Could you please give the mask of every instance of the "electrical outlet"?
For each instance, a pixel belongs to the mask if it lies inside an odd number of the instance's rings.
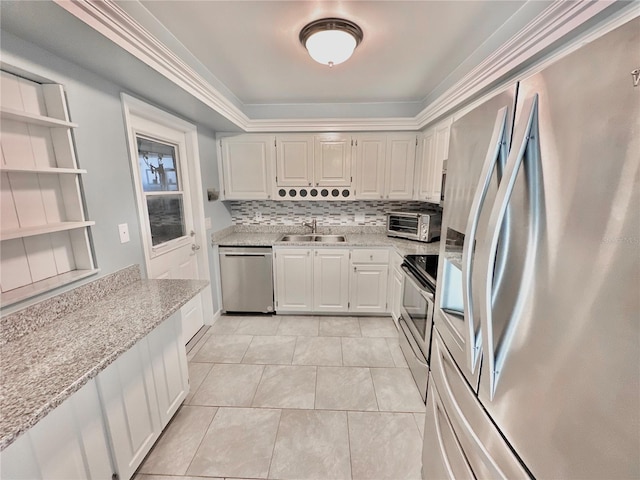
[[[254,220],[257,221],[262,221],[263,217],[262,218],[262,213],[260,211],[256,211],[254,216]]]
[[[211,229],[212,227],[212,222],[211,217],[205,217],[205,229]]]
[[[365,219],[365,214],[363,213],[356,213],[355,216],[355,222],[358,223],[364,223]]]
[[[129,231],[128,229],[128,225],[129,224],[125,223],[123,224],[119,224],[118,227],[120,239],[121,244],[122,243],[126,243],[130,241]]]

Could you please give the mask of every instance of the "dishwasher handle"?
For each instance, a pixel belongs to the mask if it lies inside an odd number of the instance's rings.
[[[263,257],[272,256],[272,254],[270,253],[220,253],[221,256],[232,257],[256,256]]]

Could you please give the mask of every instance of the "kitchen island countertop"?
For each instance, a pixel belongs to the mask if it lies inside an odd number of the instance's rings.
[[[17,338],[12,338],[0,347],[0,368],[2,372],[2,388],[0,394],[0,450],[4,450],[20,435],[33,426],[55,408],[178,310],[189,300],[208,285],[208,281],[190,280],[137,280],[88,305],[66,314]]]

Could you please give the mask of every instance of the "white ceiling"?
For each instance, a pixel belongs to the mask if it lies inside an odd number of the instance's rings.
[[[395,1],[343,0],[339,2],[318,0],[114,0],[107,2],[92,0],[0,0],[2,51],[1,65],[30,66],[22,58],[26,41],[112,81],[118,88],[215,131],[332,131],[417,130],[436,121],[454,109],[479,97],[504,81],[512,80],[514,73],[554,52],[563,42],[582,34],[616,12],[632,12],[635,2],[602,0],[594,2],[549,0]],[[326,16],[340,16],[358,22],[364,31],[364,40],[350,60],[331,69],[313,62],[299,43],[298,32],[307,22]],[[58,61],[43,51],[30,54],[56,71]]]
[[[141,0],[142,5],[245,105],[258,104],[421,102],[526,2],[522,1],[475,0],[471,1],[183,1]],[[298,40],[299,31],[308,22],[331,15],[358,22],[364,32],[364,39],[349,61],[332,68],[315,63],[308,55]]]

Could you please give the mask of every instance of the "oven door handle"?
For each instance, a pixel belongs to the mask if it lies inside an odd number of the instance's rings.
[[[418,291],[424,296],[429,299],[433,302],[434,300],[434,293],[430,290],[425,289],[420,283],[418,279],[414,275],[405,265],[401,265],[402,270],[404,271],[407,278]]]
[[[417,345],[415,340],[404,318],[400,316],[398,323],[417,361],[423,366],[428,367],[428,364],[425,356]]]

